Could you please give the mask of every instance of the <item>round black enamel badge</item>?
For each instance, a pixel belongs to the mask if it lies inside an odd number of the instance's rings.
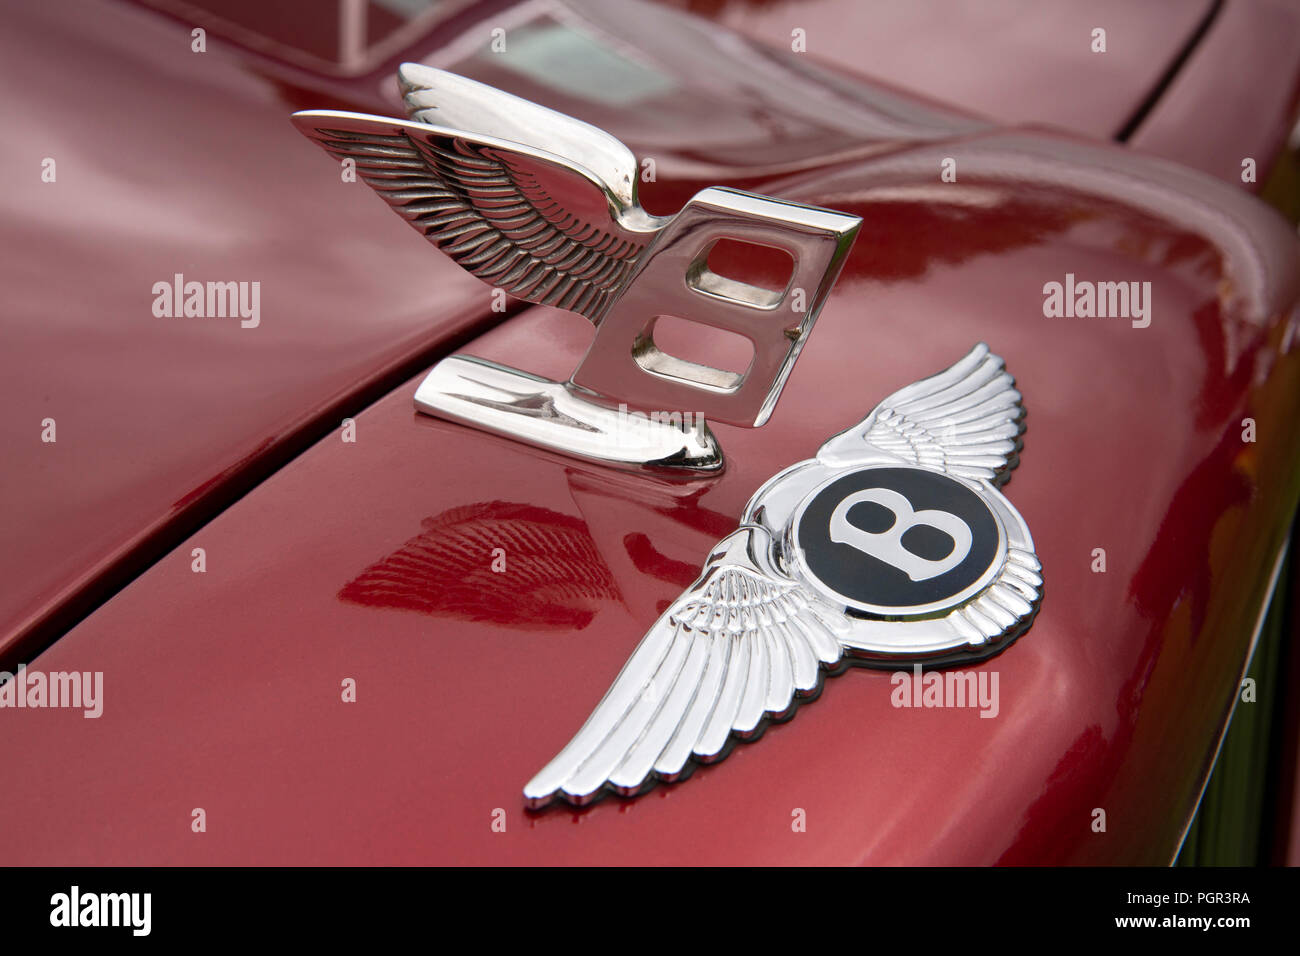
[[[859,470],[829,482],[813,494],[795,516],[793,533],[799,559],[820,591],[857,609],[882,614],[920,614],[944,609],[964,601],[988,583],[1000,567],[1005,548],[1004,530],[986,500],[966,484],[940,473],[910,467],[876,467]]]

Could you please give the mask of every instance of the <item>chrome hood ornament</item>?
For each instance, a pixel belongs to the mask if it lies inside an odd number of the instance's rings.
[[[1042,599],[1041,567],[1024,520],[998,489],[1018,462],[1024,408],[1002,361],[981,343],[952,368],[891,394],[862,422],[825,442],[815,458],[793,465],[766,482],[748,503],[739,529],[719,543],[696,581],[652,626],[591,716],[567,746],[523,790],[528,807],[539,808],[558,798],[581,806],[610,791],[633,796],[658,781],[680,780],[696,765],[720,761],[735,742],[754,739],[769,721],[791,715],[799,700],[817,695],[825,677],[852,663],[885,666],[970,662],[991,656],[1028,629]],[[906,532],[923,529],[925,534],[904,544]]]
[[[411,120],[332,111],[294,113],[296,127],[337,159],[354,159],[359,176],[408,222],[467,271],[521,299],[577,312],[597,326],[594,342],[568,382],[559,383],[467,355],[440,361],[416,392],[417,409],[577,457],[622,466],[690,475],[719,470],[722,455],[703,418],[754,428],[766,422],[855,238],[859,217],[727,188],[704,188],[675,217],[653,217],[637,204],[637,159],[622,142],[593,126],[477,82],[429,67],[405,63],[398,72]],[[755,355],[747,370],[739,374],[674,358],[657,347],[654,336],[656,321],[671,315],[742,335],[752,343]],[[709,252],[721,238],[771,247],[789,252],[795,266],[784,290],[772,291],[717,275],[708,268]]]

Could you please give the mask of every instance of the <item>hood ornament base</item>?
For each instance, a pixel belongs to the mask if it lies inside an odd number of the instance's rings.
[[[656,419],[623,409],[615,410],[586,400],[571,383],[560,383],[477,357],[456,354],[439,362],[418,387],[414,401],[418,411],[511,438],[556,453],[615,467],[669,476],[696,477],[720,473],[724,465],[721,448],[704,420],[687,417]]]

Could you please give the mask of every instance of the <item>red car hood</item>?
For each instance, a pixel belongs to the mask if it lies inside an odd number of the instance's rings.
[[[203,528],[30,665],[45,670],[103,672],[103,712],[10,710],[0,748],[7,810],[0,837],[13,863],[478,863],[806,863],[1169,862],[1193,810],[1232,702],[1297,491],[1293,424],[1300,396],[1295,235],[1280,218],[1235,188],[1174,166],[1061,136],[1010,131],[968,136],[852,162],[772,186],[773,192],[862,215],[860,239],[770,422],[759,430],[715,428],[729,461],[722,478],[675,484],[588,467],[413,412],[413,379],[358,416],[355,444],[330,435]],[[823,697],[721,763],[633,801],[610,799],[583,810],[524,811],[520,787],[577,729],[656,615],[687,585],[762,482],[864,416],[888,392],[948,365],[980,339],[1005,357],[1030,410],[1022,460],[1006,491],[1030,524],[1044,568],[1047,595],[1031,632],[979,668],[999,675],[999,713],[894,708],[890,674],[857,669],[828,682]],[[557,376],[570,370],[591,332],[580,318],[534,308],[475,340],[468,351]],[[1045,318],[1044,284],[1066,278],[1150,282],[1151,320]],[[937,181],[945,156],[958,157],[959,182]],[[491,573],[492,547],[506,548],[510,571]],[[1097,806],[1113,821],[1103,834],[1088,826]],[[207,572],[191,571],[194,547],[206,549]],[[1259,440],[1243,443],[1244,418],[1255,420]],[[204,809],[206,833],[191,830],[195,809]]]
[[[1000,122],[1046,124],[1105,139],[1117,138],[1137,115],[1215,9],[1215,0],[1150,0],[1139,4],[1120,0],[1094,0],[1081,4],[1047,4],[1034,0],[982,0],[976,3],[955,3],[950,0],[913,0],[871,3],[824,0],[767,4],[750,0],[677,0],[676,4],[714,17],[719,23],[777,47],[789,47],[800,39],[792,32],[800,29],[806,54],[854,74],[885,82]],[[1094,29],[1106,31],[1105,52],[1094,51]]]
[[[4,548],[0,556],[0,664],[24,661],[276,467],[471,333],[499,321],[491,290],[395,224],[381,202],[307,145],[287,120],[295,108],[328,107],[401,114],[392,65],[403,58],[448,58],[458,70],[601,123],[658,162],[657,178],[642,191],[648,207],[670,213],[699,188],[719,182],[743,186],[827,161],[981,128],[983,123],[887,90],[837,78],[797,58],[755,54],[736,37],[726,51],[710,52],[726,30],[674,13],[674,30],[645,39],[663,63],[635,111],[615,101],[580,101],[540,73],[511,72],[455,39],[471,27],[457,21],[441,24],[356,77],[334,79],[222,39],[223,24],[196,8],[158,2],[186,20],[106,0],[12,6],[0,34],[0,69],[11,91],[10,135],[27,145],[3,171],[17,186],[0,196],[1,275],[6,289],[0,432],[8,456],[0,483]],[[237,318],[159,317],[154,284],[171,284],[181,282],[259,282],[261,311],[255,328]],[[543,8],[526,22],[551,39],[562,26]],[[193,22],[209,24],[206,53],[191,50]],[[605,27],[651,33],[607,14]],[[646,69],[605,56],[606,71]],[[40,181],[46,158],[54,162],[54,182]],[[633,6],[632,13],[665,15],[651,6]],[[592,44],[572,31],[567,43]]]
[[[9,133],[25,147],[7,152],[6,179],[16,185],[0,194],[0,278],[6,290],[4,346],[0,351],[4,414],[0,434],[7,452],[0,491],[5,546],[0,553],[0,649],[7,661],[58,634],[81,605],[133,575],[159,554],[158,540],[180,524],[199,525],[213,496],[229,501],[240,483],[347,413],[350,397],[411,372],[410,361],[491,315],[489,290],[449,262],[431,255],[416,235],[399,233],[365,187],[342,184],[338,171],[305,148],[285,117],[292,107],[278,85],[220,51],[192,53],[188,30],[140,9],[99,2],[12,5],[0,34],[0,67],[10,94]],[[187,281],[260,282],[258,325],[234,318],[160,317],[154,314],[155,282],[171,284],[178,273]],[[54,182],[40,180],[45,158],[54,162]],[[45,419],[53,419],[55,443],[44,441]]]

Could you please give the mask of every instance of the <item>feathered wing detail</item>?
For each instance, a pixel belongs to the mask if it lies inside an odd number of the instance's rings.
[[[585,724],[563,750],[524,789],[529,806],[541,807],[557,796],[581,806],[608,789],[625,794],[636,793],[652,779],[672,780],[681,776],[689,761],[708,762],[725,757],[730,737],[750,738],[760,730],[765,718],[788,714],[798,697],[812,696],[819,689],[823,672],[839,662],[843,648],[837,636],[848,628],[842,614],[774,570],[767,558],[770,540],[763,530],[747,526],[725,539],[707,562],[702,576],[653,625]]]
[[[998,576],[979,596],[951,612],[947,619],[972,647],[1007,638],[1013,639],[1028,628],[1037,611],[1042,595],[1041,563],[1034,553],[1014,547],[1008,549],[1004,565]]]
[[[337,159],[354,159],[358,175],[419,232],[469,272],[527,301],[573,310],[597,322],[627,280],[654,229],[632,229],[620,222],[621,202],[591,174],[538,150],[414,122],[332,111],[312,111],[293,114],[297,128]]]
[[[603,130],[578,119],[463,76],[409,61],[398,68],[398,78],[409,120],[459,132],[471,137],[518,144],[558,157],[573,157],[613,198],[618,210],[640,212],[636,197],[639,170],[635,155],[620,140]]]
[[[1018,462],[1019,436],[1023,429],[1024,409],[1012,376],[1005,371],[1003,361],[980,342],[962,360],[943,372],[903,388],[882,401],[862,423],[830,439],[817,454],[827,464],[850,465],[871,452],[871,446],[911,463],[967,478],[988,480],[996,486],[1005,482]]]

